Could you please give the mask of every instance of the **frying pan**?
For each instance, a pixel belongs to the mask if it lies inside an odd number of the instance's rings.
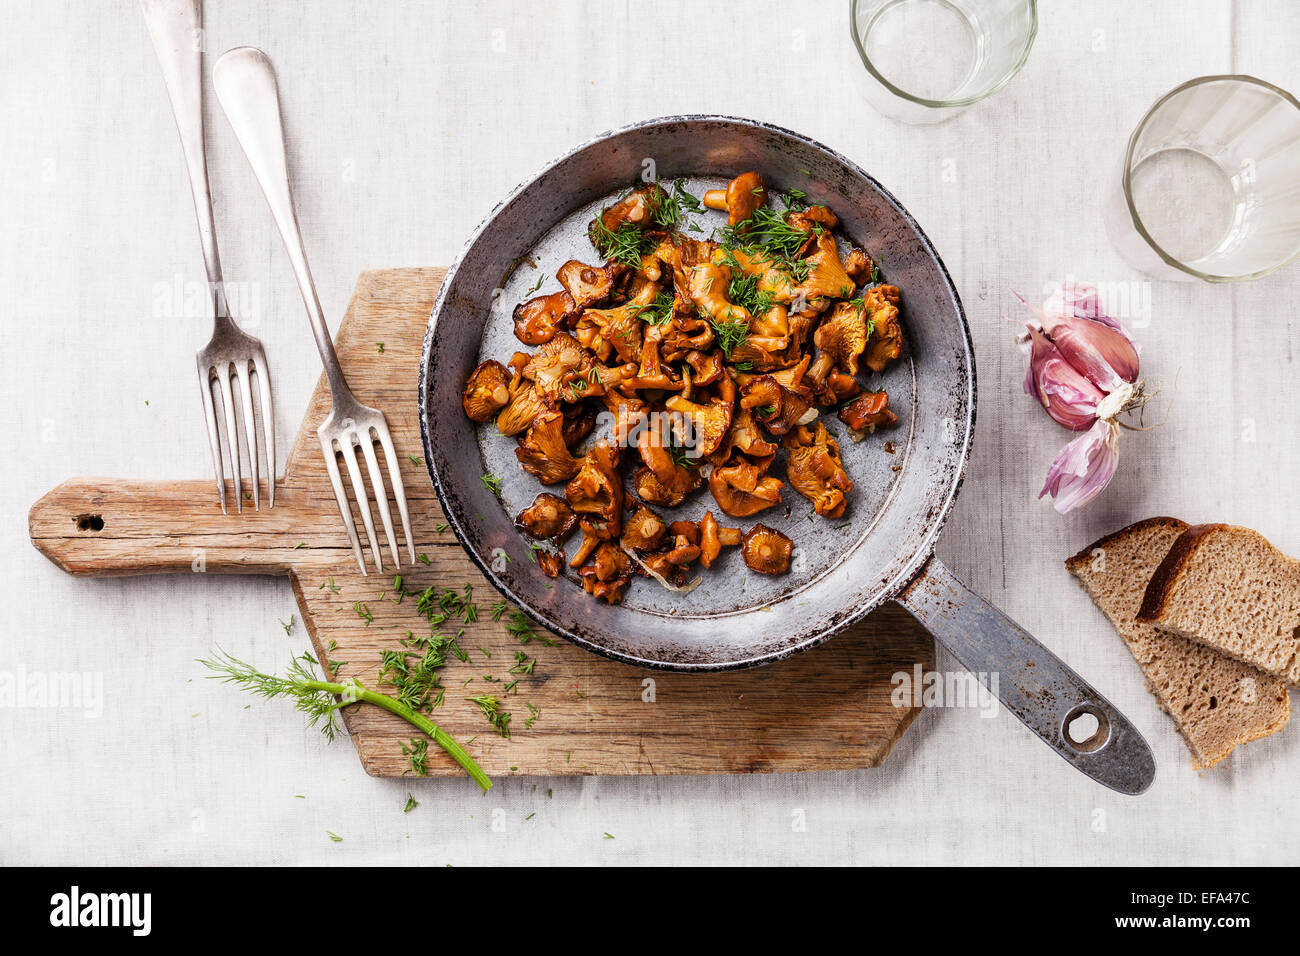
[[[769,124],[720,116],[674,116],[635,124],[597,137],[563,157],[511,193],[482,223],[443,282],[425,337],[419,386],[420,421],[426,461],[446,518],[465,549],[496,587],[538,624],[591,651],[637,666],[707,673],[762,664],[814,647],[889,599],[900,602],[1028,727],[1083,773],[1122,793],[1141,794],[1154,778],[1154,757],[1140,733],[1114,706],[1025,631],[963,584],[933,555],[933,547],[961,484],[975,425],[975,375],[971,337],[957,292],[936,251],[912,217],[883,187],[853,163],[817,142]],[[752,168],[775,190],[799,189],[836,211],[843,234],[865,248],[901,293],[906,352],[869,386],[887,388],[901,425],[857,443],[839,436],[845,468],[855,485],[844,520],[814,519],[804,499],[788,490],[785,503],[753,519],[783,530],[796,543],[792,571],[776,578],[748,573],[736,548],[728,549],[691,594],[670,593],[648,579],[636,579],[619,607],[600,603],[568,580],[550,581],[540,572],[512,520],[542,490],[514,459],[515,442],[468,420],[461,411],[460,393],[471,370],[486,358],[507,359],[517,348],[510,313],[542,281],[542,292],[553,290],[555,269],[570,258],[596,262],[585,228],[602,205],[639,179],[683,179],[694,196]],[[709,504],[693,498],[664,516],[696,519]],[[1071,726],[1084,713],[1096,720],[1096,730],[1083,739]],[[489,474],[501,479],[499,496],[481,479]],[[707,233],[714,219],[698,216]]]

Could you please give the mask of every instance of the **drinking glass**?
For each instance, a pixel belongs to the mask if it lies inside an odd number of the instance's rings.
[[[865,70],[859,81],[865,95],[880,113],[906,123],[927,124],[942,122],[972,104],[1002,89],[1025,63],[1037,31],[1036,0],[850,0],[851,33]]]
[[[1223,282],[1255,279],[1278,269],[1300,254],[1300,104],[1290,93],[1249,75],[1214,75],[1190,80],[1158,99],[1131,134],[1120,172],[1104,206],[1104,220],[1112,243],[1130,265],[1155,277]]]

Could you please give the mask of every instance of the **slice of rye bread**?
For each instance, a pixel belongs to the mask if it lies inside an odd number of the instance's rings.
[[[1280,552],[1263,537],[1250,529],[1220,524],[1208,524],[1187,528],[1173,543],[1148,585],[1137,617],[1165,631],[1200,642],[1295,685],[1300,681],[1300,562]]]
[[[1066,561],[1066,565],[1115,627],[1143,671],[1148,686],[1187,742],[1197,769],[1207,768],[1226,758],[1237,745],[1275,733],[1284,727],[1289,717],[1289,700],[1284,683],[1203,645],[1160,630],[1135,618],[1149,580],[1174,541],[1189,526],[1175,518],[1157,517],[1135,523],[1097,541]]]

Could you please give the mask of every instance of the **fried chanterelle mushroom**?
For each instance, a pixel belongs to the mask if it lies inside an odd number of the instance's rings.
[[[564,540],[574,531],[577,525],[576,515],[565,500],[549,493],[541,493],[534,499],[533,503],[516,517],[516,525],[529,536],[537,540],[549,539]]]
[[[616,604],[637,575],[686,592],[701,580],[690,571],[732,561],[724,549],[738,547],[747,566],[766,575],[788,572],[793,546],[786,535],[759,523],[746,532],[720,524],[720,517],[744,518],[781,506],[786,483],[812,503],[816,517],[842,518],[855,487],[824,417],[836,412],[855,440],[897,422],[883,390],[858,379],[883,370],[903,352],[899,288],[879,283],[879,270],[865,249],[840,237],[836,213],[793,190],[776,198],[759,173],[747,170],[697,199],[679,182],[639,183],[601,209],[587,229],[599,261],[568,260],[555,273],[560,289],[520,301],[513,313],[516,338],[530,350],[477,366],[464,387],[464,414],[515,440],[518,464],[544,484],[563,485],[563,495],[542,493],[515,519],[521,532],[537,542],[539,564],[549,576],[559,576],[567,559],[560,545],[578,528],[582,536],[567,562],[586,592]],[[705,484],[713,505],[696,519],[675,519],[665,512],[699,500]]]
[[[861,440],[866,434],[874,432],[877,428],[894,426],[898,421],[898,417],[888,406],[888,396],[883,390],[878,392],[866,392],[840,409],[837,415],[848,427],[854,440]]]
[[[462,401],[465,414],[472,420],[479,423],[490,421],[510,400],[510,377],[505,367],[496,361],[488,361],[480,364],[471,374],[464,391]]]
[[[781,574],[789,570],[794,543],[787,536],[760,523],[753,526],[742,538],[741,549],[744,562],[750,569],[763,574]]]
[[[853,489],[853,483],[846,474],[841,461],[838,443],[831,438],[825,426],[819,421],[813,429],[801,425],[782,442],[788,451],[787,464],[787,476],[792,487],[813,503],[815,513],[830,518],[841,518],[844,512],[847,494]]]

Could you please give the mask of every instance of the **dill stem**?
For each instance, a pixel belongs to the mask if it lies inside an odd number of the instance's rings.
[[[367,702],[384,709],[402,718],[429,736],[453,758],[486,793],[492,786],[492,781],[455,739],[426,717],[387,695],[367,688],[358,681],[353,684],[345,684],[320,681],[306,681],[303,685],[311,689],[340,695],[347,699]]]

